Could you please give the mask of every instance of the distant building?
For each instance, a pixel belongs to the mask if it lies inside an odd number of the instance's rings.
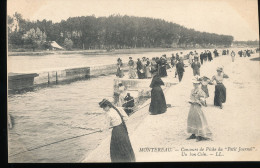
[[[45,42],[44,47],[45,45],[45,49],[50,50],[64,50],[64,48],[59,45],[56,41],[48,41],[50,42]]]
[[[53,40],[50,44],[52,48],[52,50],[64,50],[64,48],[62,47],[54,41]]]

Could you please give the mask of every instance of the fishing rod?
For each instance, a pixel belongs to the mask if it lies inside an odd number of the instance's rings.
[[[26,152],[31,151],[44,147],[52,145],[57,143],[64,142],[64,141],[73,139],[81,137],[88,135],[89,135],[99,132],[103,132],[99,130],[98,130],[96,131],[95,131],[88,133],[72,137],[68,138],[53,142],[48,144],[42,145],[32,148],[29,149],[25,151],[19,152],[15,154],[10,155],[9,157],[15,156],[19,154],[25,153]],[[112,128],[111,126],[109,129]]]
[[[73,137],[68,138],[53,142],[48,144],[42,145],[36,147],[30,148],[25,151],[23,151],[13,154],[9,155],[9,157],[12,157],[26,152],[31,151],[42,148],[48,146],[62,142],[73,139],[89,135],[102,132],[105,130],[100,130],[99,128],[99,130],[84,134],[75,136]],[[142,107],[135,110],[130,114],[128,115],[130,116],[136,112],[148,106],[149,105],[151,104],[149,103],[145,104],[147,105],[142,106]],[[89,128],[75,127],[76,128],[84,129],[89,130]],[[167,91],[166,92],[168,91],[168,88],[167,88],[162,89]],[[113,128],[114,127],[109,127],[109,129]]]
[[[13,154],[9,155],[9,157],[12,157],[26,152],[35,150],[41,148],[55,144],[69,140],[85,136],[90,135],[95,133],[99,133],[104,131],[98,130],[96,131],[95,131],[88,133],[72,137],[68,138],[53,142],[48,144],[42,145],[32,148],[30,148],[25,151],[20,152]],[[137,111],[145,107],[150,104],[150,103],[146,105],[139,109],[138,109],[129,115],[130,116]],[[74,128],[86,129],[88,128],[76,127]],[[109,127],[110,130],[113,127]]]

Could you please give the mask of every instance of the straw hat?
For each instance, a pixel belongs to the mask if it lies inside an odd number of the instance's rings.
[[[218,67],[217,70],[218,71],[223,72],[223,68],[222,67]]]
[[[200,84],[198,83],[200,83],[199,78],[200,80],[200,76],[197,75],[193,77],[195,78],[192,79],[192,83]]]
[[[208,77],[204,76],[199,79],[200,81],[205,80],[205,81],[209,79]]]
[[[99,101],[99,106],[102,108],[106,106],[110,103],[107,99],[103,99],[100,103]]]

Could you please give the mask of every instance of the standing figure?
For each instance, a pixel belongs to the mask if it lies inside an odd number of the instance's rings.
[[[212,62],[211,61],[211,59],[209,50],[207,50],[207,57],[208,61]]]
[[[146,76],[147,78],[151,78],[152,77],[151,70],[151,61],[150,63],[149,58],[147,58],[146,61],[146,67],[145,65],[146,69]]]
[[[158,71],[158,66],[156,60],[155,56],[154,58],[153,56],[151,63],[151,71],[149,72]]]
[[[217,57],[218,55],[218,53],[216,49],[215,49],[213,53],[214,53],[214,57]]]
[[[189,63],[192,64],[194,60],[194,56],[192,52],[190,52],[189,55]]]
[[[116,76],[120,78],[122,78],[124,75],[124,73],[122,69],[123,64],[121,59],[119,58],[118,57],[117,64],[117,71]]]
[[[112,162],[134,162],[136,161],[135,156],[129,137],[127,128],[125,122],[128,118],[127,113],[126,115],[125,111],[120,108],[114,106],[112,103],[105,99],[103,99],[100,103],[99,101],[99,106],[105,111],[110,121],[110,127],[112,127],[112,132],[110,144],[110,157]],[[102,131],[104,130],[99,130]]]
[[[143,72],[144,73],[143,76],[145,78],[147,78],[147,74],[146,67],[147,69],[146,64],[147,64],[146,57],[144,57],[142,58]]]
[[[209,61],[211,62],[213,59],[211,51],[208,51]]]
[[[204,56],[203,52],[201,52],[200,56],[201,66],[203,64],[203,60]]]
[[[239,56],[242,57],[242,50],[240,51],[238,51]]]
[[[129,77],[130,79],[134,79],[136,77],[136,73],[134,67],[135,67],[134,64],[134,60],[133,62],[132,57],[129,57],[129,63],[128,61],[129,71]]]
[[[173,53],[172,55],[171,60],[171,64],[173,68],[175,65],[175,57]]]
[[[122,106],[123,99],[122,98],[123,93],[124,95],[125,88],[122,83],[123,82],[119,82],[114,91],[114,104],[118,106]]]
[[[167,75],[167,69],[166,71],[167,66],[167,62],[166,58],[162,57],[159,59],[161,60],[161,64],[159,72],[161,73],[159,73],[160,77],[166,77]]]
[[[235,56],[235,52],[232,50],[231,54],[232,62],[234,62]]]
[[[137,60],[137,71],[138,79],[143,79],[144,77],[143,65],[139,58]]]
[[[176,57],[175,64],[176,65],[178,64],[176,63],[178,63],[180,59],[178,53],[176,53]],[[176,66],[175,71],[175,79],[177,75],[178,74],[177,71],[177,66]]]
[[[183,60],[181,57],[176,65],[176,70],[178,75],[179,81],[180,83],[183,77],[184,71],[185,73]]]
[[[249,58],[251,55],[251,54],[249,50],[246,50],[246,54]]]
[[[198,61],[198,58],[196,58],[192,64],[191,65],[191,66],[193,70],[193,75],[196,76],[196,75],[200,76],[200,69],[201,65]]]
[[[150,87],[152,88],[151,93],[151,101],[149,109],[150,114],[152,115],[161,114],[165,112],[166,112],[167,109],[165,97],[162,88],[161,90],[161,85],[164,85],[164,83],[161,79],[157,71],[153,71],[155,72],[152,72],[153,76],[152,83],[151,81]]]
[[[225,103],[226,99],[226,89],[223,83],[223,79],[226,78],[228,78],[228,75],[224,74],[223,70],[224,69],[220,67],[218,68],[217,69],[217,75],[214,75],[212,78],[211,82],[216,81],[215,89],[214,104],[215,106],[219,106],[221,110],[223,107],[222,103]]]
[[[197,140],[195,141],[207,140],[211,138],[212,136],[212,134],[208,126],[206,118],[203,112],[201,106],[203,105],[204,107],[205,103],[205,94],[199,87],[200,83],[197,79],[193,79],[193,83],[194,89],[192,89],[189,103],[191,104],[188,116],[187,123],[187,132],[191,134],[191,136],[186,140],[195,139]]]
[[[199,57],[198,53],[197,53],[195,49],[194,56],[195,57]]]
[[[204,62],[206,62],[208,58],[207,54],[208,55],[205,49],[204,55],[203,59],[204,57]]]

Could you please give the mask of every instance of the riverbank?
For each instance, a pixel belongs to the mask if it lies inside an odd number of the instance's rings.
[[[110,51],[102,50],[80,50],[66,51],[62,50],[58,51],[45,51],[27,52],[8,52],[8,56],[40,56],[56,54],[66,55],[73,54],[93,55],[106,55],[125,54],[138,54],[150,52],[163,52],[181,50],[188,50],[205,49],[222,48],[224,47],[215,47],[205,48],[199,47],[201,48],[140,48],[122,49],[118,49]]]
[[[260,98],[260,80],[259,61],[250,61],[250,59],[259,57],[259,53],[251,55],[251,58],[245,57],[236,57],[235,62],[231,62],[231,56],[222,56],[214,58],[213,62],[205,62],[201,68],[201,76],[205,75],[211,77],[216,74],[216,67],[220,66],[224,66],[224,72],[229,75],[229,79],[223,80],[227,90],[227,100],[222,110],[213,106],[214,92],[214,86],[208,86],[210,96],[207,100],[208,107],[202,107],[213,135],[213,140],[197,142],[194,140],[184,140],[190,135],[186,133],[188,111],[190,107],[187,101],[192,87],[191,79],[192,77],[192,71],[190,67],[186,68],[182,83],[171,87],[165,94],[167,104],[171,104],[173,108],[169,108],[166,113],[154,116],[148,114],[148,106],[137,112],[136,115],[143,115],[139,125],[135,129],[132,125],[131,119],[126,125],[132,130],[129,135],[136,157],[136,162],[173,161],[240,161],[259,160],[260,152],[259,138],[260,124],[259,110],[260,106],[258,102]],[[110,162],[109,151],[110,136],[105,140],[81,162]],[[169,148],[168,152],[152,152],[151,148]]]
[[[51,51],[53,50],[46,51],[48,50],[38,51],[34,51],[12,52],[13,51],[8,52],[8,56],[40,56],[57,54],[66,55],[73,54],[92,55],[104,55],[131,54],[138,54],[152,52],[166,52],[170,51],[185,50],[183,51],[190,50],[197,50],[206,49],[204,50],[212,49],[237,48],[256,48],[260,46],[235,46],[229,47],[217,46],[213,46],[211,47],[205,47],[207,48],[201,47],[188,47],[168,48],[141,48],[121,49],[117,49],[109,51],[105,50],[71,50],[73,51],[65,50],[59,50]]]

